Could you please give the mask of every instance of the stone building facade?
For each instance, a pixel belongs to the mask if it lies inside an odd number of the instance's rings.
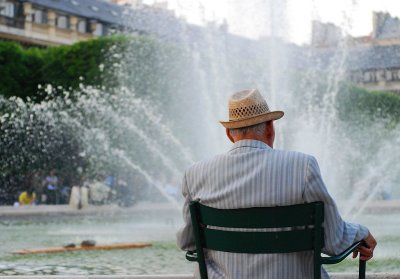
[[[371,46],[364,48],[352,50],[349,55],[347,65],[348,78],[354,83],[362,87],[372,90],[379,90],[390,91],[396,93],[400,93],[400,45],[387,45],[382,46],[378,45],[379,46]]]
[[[79,41],[109,34],[118,29],[122,28],[124,24],[122,21],[124,9],[122,6],[116,4],[98,0],[86,0],[84,1],[74,0],[0,0],[0,39],[17,41],[29,45],[44,45],[42,46],[55,45],[72,44]]]
[[[348,79],[359,86],[371,90],[382,90],[400,93],[400,18],[392,17],[389,13],[379,12],[373,12],[372,31],[370,35],[362,37],[346,37],[341,34],[339,27],[335,26],[330,23],[314,23],[312,35],[311,47],[330,53],[340,48],[345,56],[345,65]]]

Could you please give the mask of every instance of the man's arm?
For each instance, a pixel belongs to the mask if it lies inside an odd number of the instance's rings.
[[[183,250],[190,251],[195,250],[195,243],[190,214],[189,208],[189,204],[191,200],[186,181],[186,173],[183,178],[182,187],[182,194],[185,200],[184,202],[183,209],[183,214],[184,224],[182,228],[177,232],[177,246]]]
[[[334,201],[328,192],[322,179],[317,161],[314,157],[310,157],[308,164],[306,182],[304,194],[304,198],[306,202],[322,201],[324,204],[325,214],[324,219],[325,245],[322,251],[329,255],[336,255],[342,252],[353,243],[357,241],[364,240],[369,247],[365,249],[361,248],[359,250],[361,254],[361,259],[366,260],[372,258],[373,250],[376,246],[376,242],[372,235],[369,232],[367,228],[361,225],[344,222],[341,217]]]

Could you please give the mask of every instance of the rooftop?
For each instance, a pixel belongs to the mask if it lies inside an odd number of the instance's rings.
[[[396,39],[400,37],[400,22],[399,18],[395,17],[393,17],[388,13],[380,13],[375,13],[378,17],[378,24],[376,32],[376,38],[381,39],[391,39],[396,38]]]
[[[347,68],[350,70],[360,70],[381,69],[400,68],[400,45],[390,45],[388,46],[374,46],[362,47],[350,50],[347,58]]]
[[[97,20],[108,23],[124,25],[124,15],[126,15],[125,8],[122,6],[107,2],[98,0],[33,0],[25,0],[25,2],[29,2],[35,5],[42,6],[56,10],[60,12],[64,12],[70,14],[74,14],[74,15]]]

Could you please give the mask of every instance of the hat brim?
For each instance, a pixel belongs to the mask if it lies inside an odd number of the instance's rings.
[[[272,111],[274,112],[270,112],[258,115],[253,117],[240,120],[232,121],[220,121],[221,124],[226,128],[230,129],[241,128],[256,125],[265,122],[273,120],[277,120],[283,117],[285,112],[281,111]]]

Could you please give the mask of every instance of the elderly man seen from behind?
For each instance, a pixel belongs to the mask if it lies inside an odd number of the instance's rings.
[[[300,153],[273,149],[275,137],[274,120],[278,120],[285,114],[281,111],[270,111],[266,101],[257,89],[239,91],[232,95],[229,101],[229,121],[220,121],[226,129],[227,137],[234,143],[229,152],[195,164],[184,173],[182,190],[185,201],[183,209],[184,225],[177,234],[178,246],[184,250],[195,250],[195,244],[188,205],[190,201],[196,200],[210,207],[225,209],[280,206],[322,201],[325,206],[325,245],[322,251],[329,255],[336,255],[356,241],[364,240],[367,247],[358,248],[363,260],[371,259],[377,242],[365,226],[344,222],[333,199],[329,194],[321,176],[317,161],[314,157]],[[309,251],[281,254],[239,254],[205,250],[208,278],[256,279],[261,278],[313,278],[313,252]],[[330,278],[322,267],[322,278]],[[199,278],[198,271],[195,277]]]

